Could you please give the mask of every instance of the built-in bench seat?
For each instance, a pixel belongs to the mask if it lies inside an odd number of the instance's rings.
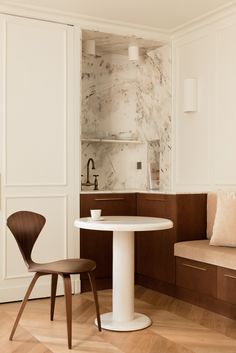
[[[220,192],[217,194],[213,192],[207,194],[207,216],[206,233],[202,235],[202,240],[193,239],[193,237],[187,241],[179,242],[174,245],[175,264],[176,274],[175,278],[176,282],[176,297],[182,299],[227,316],[236,319],[236,247],[230,247],[229,244],[235,244],[234,237],[230,238],[230,234],[234,235],[235,214],[235,201],[236,197],[234,192]],[[219,213],[217,215],[217,208],[219,204]],[[215,246],[224,244],[229,246]],[[216,223],[216,215],[219,216]],[[213,245],[209,245],[210,239]]]
[[[174,244],[174,254],[175,256],[197,261],[234,270],[236,270],[236,248],[225,247],[217,246],[213,246],[209,245],[209,240],[205,239],[206,240],[198,240],[181,242]]]
[[[232,318],[236,321],[236,248],[216,246],[209,245],[209,240],[206,239],[202,240],[194,240],[181,242],[174,244],[174,250],[176,266],[176,297],[189,302]]]

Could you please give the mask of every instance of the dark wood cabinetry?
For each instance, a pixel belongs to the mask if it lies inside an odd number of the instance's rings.
[[[172,294],[175,279],[174,262],[174,258],[173,253],[175,237],[176,218],[175,205],[175,197],[167,195],[141,194],[137,194],[137,215],[142,216],[159,217],[171,219],[174,223],[174,228],[169,230],[146,232],[137,232],[135,240],[136,268],[136,283],[158,290]]]
[[[236,271],[208,264],[179,257],[174,258],[174,243],[183,241],[196,240],[206,238],[206,194],[177,194],[123,193],[103,193],[95,193],[91,194],[81,194],[81,217],[90,217],[90,209],[102,209],[102,215],[132,215],[168,218],[172,220],[175,226],[171,229],[160,231],[138,232],[135,235],[135,275],[136,283],[152,289],[160,291],[205,308],[227,316],[236,319]],[[97,264],[96,276],[98,289],[112,288],[112,232],[107,232],[84,230],[80,229],[80,247],[81,257],[93,259]],[[81,277],[82,291],[91,290],[87,278]]]
[[[84,230],[80,229],[80,257],[92,259],[97,262],[96,276],[98,289],[111,288],[112,274],[112,232]],[[136,215],[136,194],[103,194],[95,193],[93,194],[81,194],[80,199],[80,213],[81,217],[90,217],[90,209],[102,209],[102,216],[117,215]],[[81,280],[82,292],[90,288],[87,278],[81,276]]]
[[[177,286],[196,291],[197,293],[201,293],[213,297],[217,298],[217,270],[216,266],[183,258],[176,257],[176,284]]]
[[[184,258],[176,257],[176,297],[183,300],[231,318],[235,320],[236,318],[236,300],[235,296],[236,288],[236,271],[205,263]]]
[[[154,289],[173,295],[175,290],[175,272],[174,243],[179,241],[204,238],[206,229],[206,194],[155,194],[145,193],[131,194],[125,193],[121,194],[115,193],[107,194],[94,193],[92,194],[81,194],[81,203],[80,207],[81,213],[81,217],[86,217],[90,216],[90,209],[102,209],[102,215],[133,215],[168,218],[172,220],[175,226],[171,229],[161,231],[141,232],[136,233],[135,240],[135,251],[136,283]],[[111,288],[112,264],[112,232],[107,232],[84,230],[80,230],[80,251],[81,257],[88,258],[95,260],[97,264],[96,276],[98,284],[98,289]],[[82,290],[87,290],[89,287],[87,280],[82,277]]]
[[[175,270],[174,247],[175,242],[194,239],[203,239],[206,235],[206,194],[180,194],[176,195],[166,194],[137,194],[137,215],[146,216],[161,217],[171,219],[175,226],[171,229],[162,231],[146,232],[140,232],[136,233],[136,282],[147,287],[161,291],[174,296],[175,288]]]

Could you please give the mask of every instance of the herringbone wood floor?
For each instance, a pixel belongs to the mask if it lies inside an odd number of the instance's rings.
[[[220,353],[236,353],[236,322],[222,316],[147,289],[140,287],[136,287],[136,298],[135,305],[136,311],[145,313],[152,318],[153,324],[145,330],[126,333],[105,331],[99,332],[93,323],[95,314],[91,292],[73,296],[73,348],[71,352],[92,353]],[[64,297],[57,298],[54,323],[49,321],[49,299],[33,300],[28,303],[15,335],[14,341],[9,342],[8,337],[15,317],[19,307],[19,303],[1,304],[0,309],[0,353],[60,353],[69,352],[67,345],[64,303]],[[99,291],[99,297],[101,312],[111,311],[111,290]]]

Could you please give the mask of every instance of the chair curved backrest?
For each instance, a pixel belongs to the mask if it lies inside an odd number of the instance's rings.
[[[45,217],[37,213],[32,212],[28,211],[19,211],[14,213],[8,217],[7,222],[8,227],[11,231],[18,245],[27,267],[29,267],[33,262],[31,258],[31,253],[34,245],[46,221]]]

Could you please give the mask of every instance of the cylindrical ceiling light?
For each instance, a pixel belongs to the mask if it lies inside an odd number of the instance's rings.
[[[96,56],[95,55],[95,40],[91,39],[92,40],[84,40],[83,45],[83,49],[85,54],[92,55]]]
[[[134,61],[140,60],[139,59],[139,47],[136,45],[130,45],[128,48],[128,56],[129,60]]]

